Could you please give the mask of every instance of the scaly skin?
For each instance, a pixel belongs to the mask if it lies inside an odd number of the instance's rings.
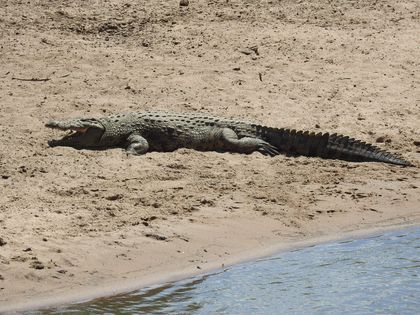
[[[318,156],[324,158],[334,158],[352,161],[375,161],[407,166],[411,163],[393,154],[380,149],[372,145],[344,136],[333,134],[312,133],[287,129],[280,129],[202,114],[182,114],[166,112],[134,112],[103,117],[86,119],[81,118],[59,121],[51,121],[45,126],[55,129],[76,131],[60,140],[49,141],[49,146],[68,146],[80,149],[104,149],[116,147],[123,147],[131,154],[144,154],[150,151],[170,152],[180,148],[188,148],[203,151],[210,151],[248,153],[258,151],[265,155],[273,156],[283,153],[290,155]]]

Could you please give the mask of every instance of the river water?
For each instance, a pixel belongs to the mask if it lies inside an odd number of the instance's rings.
[[[176,282],[143,289],[131,293],[39,312],[31,312],[31,314],[254,314],[420,314],[420,227],[394,232],[390,232],[368,238],[326,243],[293,251],[283,252],[269,258],[237,265],[215,273],[199,276]]]

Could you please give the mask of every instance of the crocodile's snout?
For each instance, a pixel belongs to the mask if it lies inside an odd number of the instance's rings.
[[[63,124],[63,122],[51,120],[52,121],[46,122],[44,126],[48,128],[55,129],[59,129],[64,131],[70,129],[66,124]]]
[[[44,126],[48,128],[55,128],[57,127],[57,123],[54,121],[50,121],[46,123],[45,124]]]

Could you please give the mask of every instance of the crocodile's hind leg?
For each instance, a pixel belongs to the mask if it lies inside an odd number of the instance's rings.
[[[146,153],[149,149],[149,144],[146,139],[141,136],[137,134],[131,134],[127,139],[127,141],[128,145],[126,150],[128,154],[141,155]]]
[[[229,128],[223,128],[220,139],[221,139],[223,146],[227,151],[231,151],[241,153],[251,153],[257,151],[265,155],[274,156],[280,154],[277,149],[277,148],[271,145],[267,142],[263,140],[256,138],[248,137],[244,137],[239,139],[235,131]]]

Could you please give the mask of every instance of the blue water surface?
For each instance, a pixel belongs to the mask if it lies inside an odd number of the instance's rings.
[[[387,233],[368,238],[322,244],[315,246],[281,253],[269,258],[237,265],[216,273],[195,277],[181,281],[147,288],[131,293],[74,305],[31,313],[54,314],[411,314],[420,314],[420,227],[400,231]]]

